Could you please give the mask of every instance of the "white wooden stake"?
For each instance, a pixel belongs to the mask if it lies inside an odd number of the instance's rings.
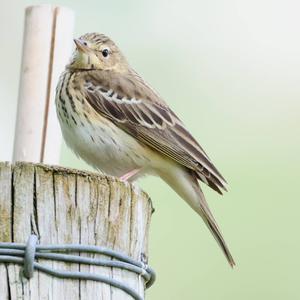
[[[25,14],[25,27],[24,31],[22,63],[20,79],[17,120],[16,124],[13,157],[13,161],[22,161],[41,162],[57,164],[59,160],[61,141],[61,134],[55,111],[55,88],[60,74],[68,62],[72,47],[72,42],[74,23],[74,15],[72,11],[66,8],[52,6],[50,5],[41,5],[28,7]]]

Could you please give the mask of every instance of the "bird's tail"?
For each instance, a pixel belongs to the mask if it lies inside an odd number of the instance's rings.
[[[200,215],[209,229],[220,246],[228,261],[232,268],[235,264],[235,263],[217,224],[209,208],[204,195],[197,180],[196,174],[193,172],[183,167],[176,166],[172,171],[168,169],[168,172],[159,172],[160,177],[178,194]]]

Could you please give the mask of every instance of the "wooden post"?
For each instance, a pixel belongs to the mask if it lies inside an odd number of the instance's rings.
[[[18,242],[25,243],[32,232],[39,237],[39,243],[44,244],[77,243],[109,247],[122,252],[141,262],[141,257],[148,257],[148,234],[152,209],[151,201],[147,195],[134,185],[122,182],[114,178],[101,175],[56,167],[52,167],[39,164],[19,163],[12,165],[8,163],[0,163],[0,242]],[[133,299],[122,291],[105,284],[97,282],[80,280],[60,279],[35,271],[33,279],[28,280],[21,276],[21,267],[16,264],[0,264],[0,300],[9,300],[66,299],[129,300]],[[122,281],[143,295],[144,291],[144,283],[142,277],[134,273],[118,269],[73,264],[39,259],[39,262],[57,269],[84,271],[101,274]],[[93,256],[101,258],[100,256],[89,254]]]
[[[54,100],[55,100],[55,89],[60,74],[63,70],[69,59],[71,53],[74,22],[74,15],[72,11],[66,8],[47,5],[30,6],[26,10],[23,43],[22,65],[21,67],[17,119],[16,123],[13,158],[13,162],[18,161],[43,162],[53,164],[58,164],[60,155],[61,137],[61,133],[56,116]]]

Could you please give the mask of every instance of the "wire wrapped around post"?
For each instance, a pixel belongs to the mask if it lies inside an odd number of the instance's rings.
[[[154,272],[148,266],[148,236],[151,216],[153,209],[149,197],[136,186],[118,180],[112,177],[62,168],[30,163],[18,163],[14,165],[0,162],[0,293],[3,299],[61,299],[92,299],[107,300],[144,299],[145,288],[151,286],[155,277]]]
[[[113,250],[98,246],[65,244],[67,245],[37,245],[37,235],[30,235],[26,244],[10,243],[0,243],[0,263],[9,263],[22,264],[24,276],[29,279],[33,277],[34,269],[38,270],[47,274],[62,278],[97,281],[105,283],[122,290],[136,300],[143,300],[144,297],[127,285],[112,278],[107,277],[100,274],[93,274],[85,272],[66,271],[62,270],[56,270],[35,261],[36,258],[52,260],[56,260],[64,262],[99,266],[119,268],[133,272],[144,278],[147,289],[154,283],[155,278],[155,274],[152,269],[142,262],[136,261],[128,256]],[[109,259],[99,259],[83,257],[79,255],[74,255],[68,254],[74,252],[85,253],[95,253],[107,255],[108,257],[116,259],[117,261]]]

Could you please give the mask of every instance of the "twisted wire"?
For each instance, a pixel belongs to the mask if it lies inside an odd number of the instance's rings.
[[[34,259],[45,259],[71,263],[84,264],[107,267],[118,268],[132,272],[142,276],[148,289],[155,281],[155,271],[143,262],[137,261],[130,257],[122,253],[105,247],[77,244],[45,245],[41,245],[37,243],[38,239],[36,235],[30,235],[26,244],[18,243],[8,243],[4,242],[0,243],[0,263],[14,263],[23,265],[23,273],[26,278],[32,278],[35,269],[59,278],[90,280],[105,283],[122,290],[137,300],[143,300],[143,296],[140,295],[133,289],[126,284],[114,279],[98,274],[87,273],[89,272],[57,270],[39,263]],[[70,252],[89,253],[99,254],[107,256],[116,260],[84,257],[79,255],[69,254]]]

